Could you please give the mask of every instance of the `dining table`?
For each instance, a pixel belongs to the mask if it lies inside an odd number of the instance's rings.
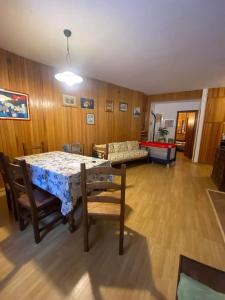
[[[50,152],[35,154],[19,157],[16,159],[20,160],[24,159],[27,163],[28,169],[32,183],[38,187],[46,191],[60,199],[61,203],[61,212],[63,215],[68,217],[69,228],[72,233],[75,230],[74,209],[77,206],[78,200],[81,196],[81,163],[85,163],[87,169],[93,168],[99,166],[103,166],[107,167],[110,166],[110,161],[98,158],[59,151]],[[87,180],[91,181],[96,179],[94,175]]]

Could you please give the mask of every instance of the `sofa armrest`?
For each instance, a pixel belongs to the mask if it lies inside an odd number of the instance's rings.
[[[93,144],[92,151],[93,156],[103,159],[108,159],[108,144],[103,145],[99,145]]]

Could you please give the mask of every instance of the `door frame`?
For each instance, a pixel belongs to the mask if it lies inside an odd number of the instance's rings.
[[[197,118],[196,116],[194,125],[195,129],[195,133],[196,135],[196,130],[197,128],[196,123],[198,119],[199,110],[180,110],[182,111],[177,111],[176,124],[175,133],[174,140],[176,143],[176,136],[178,121],[178,114],[180,113],[184,113],[188,112],[186,113],[190,113],[194,112],[192,113],[197,113]]]

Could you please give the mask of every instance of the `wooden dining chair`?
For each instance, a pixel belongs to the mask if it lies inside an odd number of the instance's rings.
[[[24,156],[31,154],[34,154],[38,152],[39,153],[43,153],[44,151],[44,142],[42,142],[38,145],[33,145],[29,147],[24,143],[22,143],[23,152]]]
[[[124,225],[125,203],[125,196],[126,174],[126,168],[125,164],[121,164],[121,169],[118,169],[110,167],[97,167],[89,169],[86,169],[85,165],[83,162],[81,165],[81,187],[82,191],[83,213],[84,246],[84,251],[89,251],[88,232],[93,219],[100,217],[107,218],[111,218],[119,221],[120,225],[119,252],[121,256],[123,253]],[[120,176],[120,184],[115,183],[108,181],[109,175]],[[98,180],[89,182],[89,176],[96,178],[100,178],[105,179],[102,181]],[[112,192],[115,191],[120,191],[119,197],[115,197]]]
[[[60,200],[54,196],[47,192],[39,188],[34,188],[30,180],[25,160],[18,161],[18,164],[14,163],[10,163],[7,157],[4,157],[5,163],[7,167],[9,176],[9,183],[13,192],[16,204],[18,216],[20,230],[24,230],[30,222],[33,226],[34,237],[36,244],[40,242],[42,238],[41,233],[44,230],[48,230],[52,228],[54,224],[60,220],[66,221],[60,212]],[[55,214],[51,221],[46,223],[47,219],[46,218],[54,213]],[[45,224],[41,226],[41,222],[45,219]]]
[[[14,215],[16,221],[17,219],[18,221],[17,214],[17,213],[15,201],[13,196],[13,192],[10,186],[9,182],[8,173],[6,168],[7,168],[4,162],[4,153],[2,152],[0,152],[0,173],[2,177],[4,185],[6,196],[7,203],[8,209],[10,212],[12,211]]]
[[[75,154],[84,155],[84,144],[78,143],[80,142],[76,142],[76,143],[69,144],[65,144],[63,147],[64,151],[67,152]]]

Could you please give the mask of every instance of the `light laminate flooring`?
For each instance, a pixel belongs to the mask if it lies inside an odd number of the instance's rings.
[[[100,221],[91,227],[90,236],[91,247],[88,253],[83,253],[82,227],[72,234],[68,232],[67,226],[60,225],[48,234],[39,245],[35,245],[31,225],[23,232],[19,231],[17,225],[8,213],[4,196],[0,197],[0,299],[4,300],[41,299],[49,300],[68,299],[122,300],[143,299],[175,299],[179,258],[180,253],[225,271],[225,246],[213,211],[206,193],[206,188],[217,189],[210,178],[211,166],[192,163],[179,154],[176,165],[168,169],[164,166],[156,164],[135,163],[128,166],[127,171],[125,252],[123,256],[118,256],[118,228],[117,223]]]

